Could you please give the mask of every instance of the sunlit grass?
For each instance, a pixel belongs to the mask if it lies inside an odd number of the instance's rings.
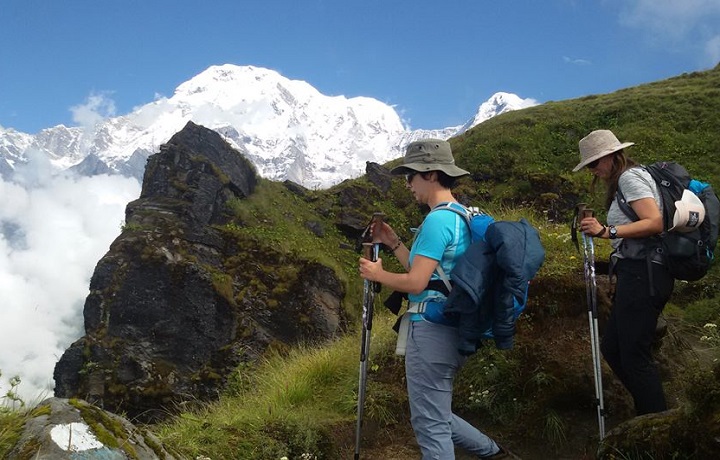
[[[183,414],[173,421],[160,427],[158,434],[166,445],[177,446],[181,453],[189,457],[275,459],[285,456],[298,459],[303,453],[325,458],[334,449],[333,434],[336,429],[352,429],[356,419],[360,338],[353,333],[322,346],[304,346],[293,349],[285,355],[275,353],[269,356],[249,375],[240,374],[233,377],[242,381],[229,386],[235,390],[197,411]],[[390,423],[396,411],[397,398],[387,397],[393,391],[373,378],[383,366],[392,365],[395,335],[391,328],[393,317],[379,312],[373,329],[365,416],[381,424]]]

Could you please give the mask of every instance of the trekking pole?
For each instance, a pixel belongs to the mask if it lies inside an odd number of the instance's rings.
[[[375,294],[379,292],[381,287],[379,283],[364,280],[362,314],[362,325],[360,358],[359,381],[355,448],[354,459],[356,460],[360,458],[361,431],[363,419],[367,377],[367,361],[369,356]],[[378,259],[381,242],[362,242],[363,256],[368,259],[374,261]],[[369,235],[369,230],[372,225],[382,224],[384,216],[382,213],[374,213],[373,218],[363,234],[363,239]]]
[[[583,248],[584,271],[586,286],[586,297],[588,308],[588,314],[591,337],[591,345],[595,386],[596,403],[597,409],[599,432],[599,436],[601,440],[605,437],[605,417],[603,390],[602,382],[600,344],[598,325],[598,319],[597,298],[596,293],[597,289],[595,267],[594,245],[593,238],[581,232]],[[594,216],[594,211],[582,203],[578,205],[576,218],[581,219]]]

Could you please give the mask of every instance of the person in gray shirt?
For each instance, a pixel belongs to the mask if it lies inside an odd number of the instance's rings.
[[[648,239],[663,232],[662,201],[655,182],[648,172],[625,154],[625,149],[635,143],[629,142],[621,143],[610,130],[595,130],[579,141],[580,163],[572,170],[576,172],[585,168],[593,175],[592,190],[600,180],[606,185],[605,206],[607,210],[607,225],[598,221],[596,217],[587,217],[581,220],[580,228],[587,236],[610,239],[614,250],[611,256],[612,273],[616,276],[612,310],[601,343],[602,354],[614,373],[632,395],[637,415],[665,411],[667,407],[660,376],[652,354],[652,350],[658,318],[673,291],[674,281],[666,266],[650,257]],[[638,220],[632,220],[621,211],[617,201],[618,188],[622,191],[626,201],[638,216]]]

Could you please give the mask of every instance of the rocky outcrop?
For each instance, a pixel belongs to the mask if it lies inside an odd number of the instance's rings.
[[[657,413],[647,414],[633,418],[612,429],[600,443],[596,458],[611,460],[622,458],[684,459],[704,459],[717,458],[720,451],[720,363],[715,362],[711,369],[699,367],[686,368],[683,378],[687,380],[686,393],[682,399],[683,403],[680,407]]]
[[[323,340],[334,335],[343,323],[342,306],[343,288],[334,271],[317,263],[290,257],[237,233],[232,209],[253,193],[258,181],[253,165],[213,131],[190,123],[148,160],[140,198],[127,206],[125,228],[95,269],[84,308],[85,336],[70,346],[58,362],[54,371],[56,397],[80,397],[108,410],[117,411],[148,421],[169,413],[179,401],[215,399],[226,382],[226,377],[240,362],[256,360],[269,345]]]
[[[379,189],[383,193],[387,193],[391,186],[392,176],[387,168],[375,162],[366,162],[366,178]]]
[[[33,409],[18,442],[8,456],[8,460],[36,459],[41,460],[88,459],[107,460],[142,459],[151,460],[155,459],[170,460],[175,459],[151,432],[134,425],[124,418],[102,410],[81,400],[72,400],[51,398],[42,402]]]

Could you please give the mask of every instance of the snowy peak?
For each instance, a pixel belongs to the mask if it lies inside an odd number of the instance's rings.
[[[46,129],[34,136],[0,128],[0,160],[0,171],[5,177],[18,162],[27,161],[27,150],[34,149],[42,152],[58,170],[71,169],[85,175],[117,173],[142,179],[145,160],[189,121],[217,131],[234,147],[250,159],[262,177],[274,180],[289,179],[311,188],[324,188],[364,173],[368,161],[382,163],[401,156],[406,143],[424,137],[450,138],[500,113],[536,104],[509,93],[498,93],[480,106],[477,114],[464,125],[434,130],[408,130],[393,107],[368,97],[325,96],[305,81],[287,79],[274,70],[259,67],[225,64],[213,66],[178,86],[171,98],[159,98],[125,115],[105,120],[92,127],[55,127]]]
[[[519,110],[525,108],[533,106],[539,103],[533,99],[523,99],[516,95],[511,93],[501,92],[497,92],[489,99],[480,105],[475,116],[463,125],[459,132],[463,132],[493,117],[509,111]]]

